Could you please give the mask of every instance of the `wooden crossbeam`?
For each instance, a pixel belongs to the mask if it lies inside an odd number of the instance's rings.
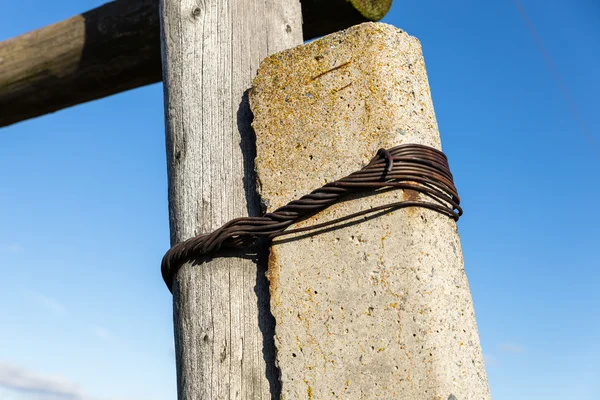
[[[79,104],[135,88],[162,81],[158,0],[116,0],[84,13],[28,33],[0,42],[0,127],[5,126]],[[304,40],[309,40],[362,22],[380,20],[390,8],[392,0],[302,0],[303,30]]]

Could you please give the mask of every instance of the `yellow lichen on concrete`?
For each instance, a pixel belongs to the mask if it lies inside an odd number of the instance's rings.
[[[275,199],[268,205],[271,210],[296,197],[359,168],[371,158],[380,146],[400,141],[421,143],[440,148],[437,126],[429,93],[429,88],[418,41],[395,27],[378,23],[367,23],[355,28],[328,36],[326,40],[321,40],[270,56],[261,64],[250,95],[254,99],[261,97],[271,101],[253,103],[255,132],[269,127],[273,130],[267,140],[257,136],[257,144],[263,151],[258,153],[256,164],[263,188],[262,197]],[[277,153],[287,150],[288,142],[296,143],[295,169],[282,168]],[[266,177],[280,182],[291,181],[299,183],[300,187],[287,188],[283,185],[268,185],[276,194],[263,186]],[[389,57],[392,50],[404,54],[391,65]],[[343,145],[353,141],[360,142],[361,146],[347,150]],[[315,144],[330,151],[312,151]],[[294,68],[293,80],[286,72]],[[412,113],[424,114],[417,120]],[[315,132],[312,137],[305,132]],[[398,104],[407,111],[398,108]]]
[[[455,221],[427,209],[408,208],[308,237],[276,241],[271,248],[269,267],[272,312],[276,320],[275,340],[282,384],[282,399],[306,399],[309,392],[316,399],[423,399],[454,396],[458,399],[490,399],[468,284],[464,270]],[[359,169],[371,159],[380,147],[388,148],[403,143],[420,143],[441,149],[439,135],[419,40],[392,26],[381,23],[365,23],[295,48],[272,55],[262,62],[250,93],[257,147],[256,168],[261,196],[270,211],[319,187]],[[420,196],[415,192],[398,190],[368,197],[351,197],[300,223],[296,227],[315,224],[367,208]]]

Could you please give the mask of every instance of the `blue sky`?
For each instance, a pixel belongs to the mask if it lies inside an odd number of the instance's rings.
[[[495,2],[396,1],[384,20],[418,37],[422,43],[444,150],[448,155],[465,210],[459,228],[492,393],[494,400],[600,399],[600,293],[600,219],[596,204],[600,194],[600,99],[600,4],[595,0],[521,0],[532,24],[527,24],[515,1]],[[159,263],[169,244],[162,85],[155,84],[0,129],[0,400],[164,400],[176,398],[171,297],[160,276]],[[4,3],[0,15],[0,41],[64,19],[102,4],[103,0],[68,0],[57,2],[24,0]]]

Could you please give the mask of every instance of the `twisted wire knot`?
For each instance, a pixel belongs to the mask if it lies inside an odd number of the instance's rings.
[[[463,213],[446,155],[442,152],[431,147],[417,144],[406,144],[387,149],[380,149],[367,165],[339,180],[328,183],[306,195],[262,216],[256,217],[244,217],[231,220],[215,231],[197,236],[176,244],[165,253],[161,265],[161,272],[168,289],[172,290],[174,276],[182,264],[202,256],[213,254],[224,248],[241,248],[251,246],[263,237],[269,242],[277,237],[321,228],[354,218],[375,212],[415,206],[429,209],[443,214],[457,221]],[[423,194],[419,200],[402,201],[371,208],[318,224],[287,230],[289,226],[317,213],[332,205],[342,197],[352,193],[360,193],[375,194],[383,189],[409,189]],[[424,201],[424,196],[432,201]]]

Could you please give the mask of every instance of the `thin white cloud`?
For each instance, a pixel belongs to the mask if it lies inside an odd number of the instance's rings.
[[[498,361],[497,360],[493,355],[487,354],[483,354],[485,365],[489,367],[490,366],[492,366],[497,365]]]
[[[21,366],[4,362],[0,362],[0,389],[5,389],[15,394],[19,399],[28,400],[132,400],[124,397],[114,398],[101,398],[84,393],[81,388],[77,384],[59,376],[44,376],[29,370]]]
[[[104,340],[110,341],[114,341],[117,339],[116,338],[109,330],[105,328],[100,326],[96,326],[94,329],[94,334],[98,337]]]
[[[501,351],[505,353],[523,353],[527,350],[526,349],[525,347],[519,344],[513,343],[503,343],[499,345],[500,352]]]
[[[0,386],[17,392],[30,394],[41,399],[64,400],[85,400],[86,398],[78,386],[62,377],[48,376],[42,376],[17,365],[6,363],[0,363]]]
[[[23,294],[27,297],[33,300],[41,307],[55,315],[59,316],[63,316],[67,314],[67,310],[65,306],[61,302],[56,299],[41,293],[23,289]]]
[[[16,254],[21,253],[22,253],[24,249],[23,245],[19,243],[14,242],[12,243],[6,243],[0,244],[0,251],[4,253]]]

